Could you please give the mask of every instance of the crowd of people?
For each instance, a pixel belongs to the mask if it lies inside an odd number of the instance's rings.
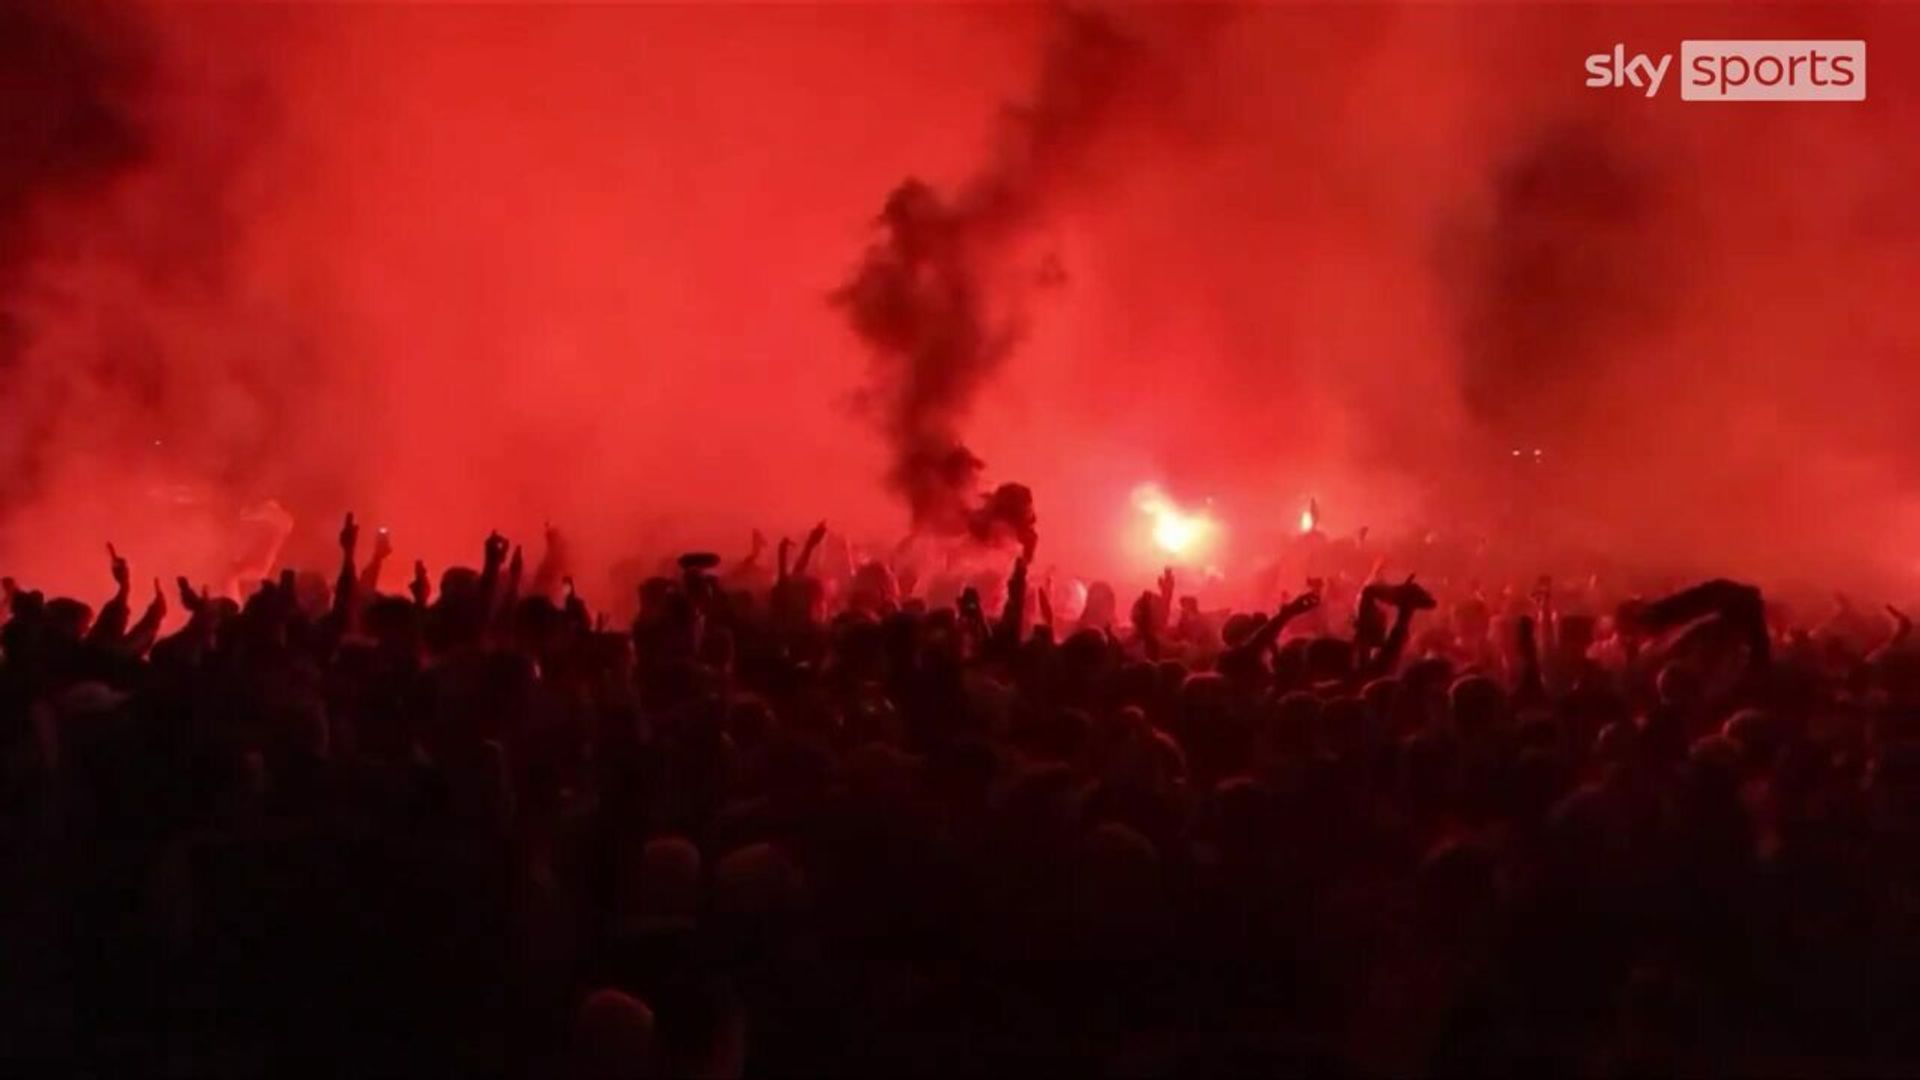
[[[414,569],[402,592],[383,591],[386,534],[369,546],[349,516],[332,577],[281,571],[239,600],[157,583],[141,615],[128,560],[108,551],[114,594],[97,608],[7,580],[0,644],[1,1056],[8,1074],[635,1077],[1002,1075],[1383,1075],[1900,1074],[1920,1069],[1909,984],[1920,979],[1920,672],[1904,615],[1851,609],[1796,627],[1754,587],[1721,579],[1646,598],[1540,581],[1502,590],[1375,572],[1311,580],[1262,611],[1204,612],[1170,571],[1129,605],[1100,584],[1071,612],[1035,578],[1033,537],[996,580],[943,591],[877,561],[824,570],[824,525],[772,561],[686,554],[639,583],[632,626],[612,629],[575,589],[558,536],[533,568],[498,534],[483,543],[480,568]]]

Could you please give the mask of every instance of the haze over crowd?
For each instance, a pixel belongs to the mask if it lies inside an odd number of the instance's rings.
[[[1735,574],[1915,584],[1920,447],[1911,436],[1916,317],[1902,294],[1920,262],[1914,205],[1917,13],[1897,7],[1467,5],[1052,8],[1003,6],[109,5],[29,0],[0,10],[0,122],[17,136],[0,169],[0,561],[20,580],[63,590],[94,580],[103,539],[156,568],[204,576],[229,553],[243,508],[274,497],[296,521],[289,559],[322,559],[343,507],[392,526],[402,558],[450,559],[489,527],[530,536],[547,520],[566,522],[590,563],[681,545],[740,546],[750,525],[799,530],[823,515],[858,535],[897,539],[913,520],[901,486],[900,355],[925,367],[936,430],[985,462],[978,482],[1028,484],[1061,565],[1145,579],[1157,566],[1128,493],[1150,481],[1188,502],[1212,497],[1236,556],[1287,530],[1308,496],[1327,507],[1330,529],[1525,531],[1542,546]],[[1683,37],[1864,38],[1875,64],[1869,100],[1857,105],[1706,106],[1585,89],[1580,58],[1602,48],[1673,49]],[[882,211],[910,177],[964,236],[950,273],[973,299],[974,345],[915,353],[850,312],[847,291],[890,236]]]

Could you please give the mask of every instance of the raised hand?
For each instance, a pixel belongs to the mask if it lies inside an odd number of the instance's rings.
[[[202,596],[195,590],[187,577],[183,575],[176,578],[176,585],[184,608],[190,612],[197,613],[201,611],[204,605]]]
[[[163,619],[168,611],[168,605],[164,588],[160,578],[155,577],[153,581],[154,587],[154,593],[148,609],[149,613],[157,619]]]
[[[1316,609],[1321,604],[1321,593],[1316,590],[1309,590],[1286,601],[1280,610],[1281,615],[1286,618],[1294,618]]]
[[[806,545],[809,549],[817,547],[824,539],[828,530],[826,520],[821,520],[809,532],[806,539]]]
[[[383,560],[392,554],[393,549],[389,529],[385,527],[376,529],[373,556],[377,560]]]
[[[1174,570],[1171,566],[1166,566],[1157,580],[1159,594],[1163,602],[1170,608],[1175,592],[1176,586]]]
[[[508,553],[509,543],[506,538],[496,531],[490,531],[484,545],[485,566],[497,570],[505,561]]]
[[[112,543],[107,543],[106,548],[110,558],[110,566],[112,577],[118,588],[124,593],[130,586],[130,568],[127,560],[120,556]]]
[[[350,510],[345,516],[342,527],[338,535],[339,546],[346,555],[351,556],[356,550],[359,532],[359,528],[353,514]]]

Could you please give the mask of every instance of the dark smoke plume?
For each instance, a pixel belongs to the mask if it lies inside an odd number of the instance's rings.
[[[1030,534],[1034,523],[1031,493],[1019,485],[1004,485],[983,502],[978,501],[978,479],[984,463],[965,446],[964,428],[983,387],[1019,347],[1025,332],[1024,296],[1038,278],[1014,271],[1015,248],[1081,163],[1087,147],[1108,122],[1138,58],[1138,46],[1099,14],[1061,9],[1031,102],[1007,110],[991,159],[983,170],[948,197],[918,179],[907,179],[891,193],[878,220],[884,236],[869,248],[850,279],[833,297],[875,357],[865,401],[874,410],[893,454],[888,483],[907,499],[915,532],[971,536],[984,542]]]

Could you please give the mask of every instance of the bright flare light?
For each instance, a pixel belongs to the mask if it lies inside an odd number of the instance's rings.
[[[1204,511],[1193,513],[1185,512],[1156,485],[1146,484],[1136,488],[1133,498],[1136,508],[1151,519],[1153,542],[1166,553],[1177,557],[1195,554],[1201,545],[1213,535],[1216,524]]]
[[[1308,506],[1302,510],[1300,517],[1300,530],[1302,534],[1314,532],[1318,524],[1319,512],[1316,499],[1310,499]]]

